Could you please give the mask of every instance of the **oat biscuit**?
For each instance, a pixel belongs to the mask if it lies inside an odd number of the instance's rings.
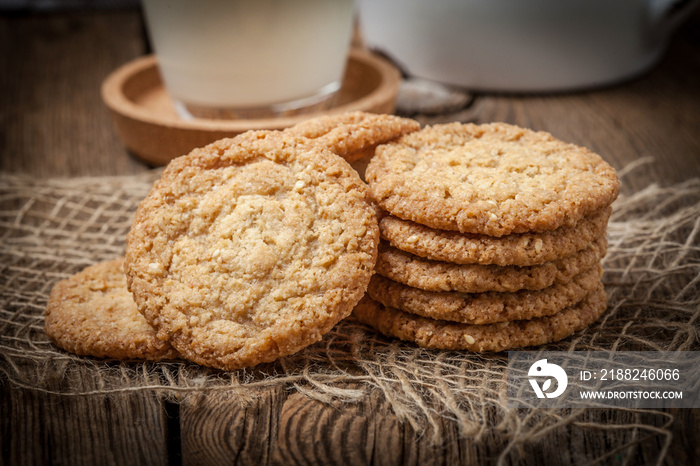
[[[178,354],[170,344],[155,337],[156,333],[138,311],[131,294],[127,288],[123,268],[123,258],[92,265],[65,280],[59,281],[52,289],[45,315],[45,332],[58,347],[78,355],[118,359],[143,359],[156,361],[177,358]]]
[[[376,146],[396,138],[400,136],[420,129],[420,124],[414,120],[386,114],[375,114],[357,111],[333,115],[322,116],[306,120],[284,131],[310,139],[350,162],[354,162],[358,160],[372,155]]]
[[[553,314],[577,303],[600,284],[603,269],[598,265],[572,278],[571,282],[553,285],[542,290],[533,291],[468,293],[450,292],[430,292],[406,286],[377,275],[372,276],[368,290],[369,296],[374,300],[388,307],[393,307],[406,312],[435,319],[446,320],[479,325],[504,321],[529,319]]]
[[[363,298],[353,311],[354,316],[362,322],[373,327],[385,335],[412,342],[424,348],[452,350],[467,350],[476,352],[497,351],[544,344],[561,340],[594,323],[606,311],[607,297],[601,284],[598,288],[577,304],[551,316],[542,317],[529,320],[511,321],[485,325],[473,325],[437,320],[416,316],[378,303],[367,297]]]
[[[167,339],[188,360],[221,369],[235,369],[275,360],[317,341],[340,320],[348,315],[364,293],[376,259],[378,228],[374,209],[368,199],[367,188],[353,169],[340,157],[289,133],[269,131],[251,131],[230,139],[221,140],[172,161],[137,210],[127,241],[125,268],[130,289],[139,308],[160,338]]]
[[[545,132],[537,132],[502,123],[480,125],[453,123],[424,128],[377,147],[375,155],[367,168],[366,177],[374,200],[385,210],[395,216],[434,228],[494,236],[552,230],[564,226],[569,226],[611,204],[618,195],[619,183],[615,170],[600,157],[587,149],[560,141]]]
[[[454,231],[438,230],[419,224],[388,215],[381,218],[379,223],[381,236],[396,248],[427,259],[462,264],[483,264],[531,266],[558,259],[569,255],[581,250],[605,233],[612,208],[607,207],[588,217],[583,218],[572,227],[561,227],[555,230],[533,233],[512,234],[500,237],[472,234],[464,234]]]
[[[475,293],[488,291],[513,292],[520,290],[539,290],[557,283],[567,283],[575,276],[597,264],[605,255],[608,241],[602,236],[582,250],[560,259],[533,266],[461,265],[424,259],[388,246],[383,240],[380,244],[379,253],[375,271],[379,274],[404,285],[429,291],[456,291],[470,293]]]

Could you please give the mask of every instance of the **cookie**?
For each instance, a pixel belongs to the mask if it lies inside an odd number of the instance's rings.
[[[289,133],[307,138],[339,155],[349,162],[353,162],[372,155],[377,145],[391,140],[403,135],[420,129],[420,124],[414,120],[386,114],[375,114],[356,111],[333,115],[327,115],[307,120],[285,130]]]
[[[615,170],[598,155],[585,148],[565,143],[544,132],[537,132],[502,123],[480,125],[452,123],[428,127],[377,147],[375,155],[367,167],[366,176],[374,200],[385,210],[395,216],[434,228],[494,236],[553,230],[563,226],[573,226],[580,220],[610,205],[619,194],[619,183]]]
[[[444,262],[426,260],[391,247],[382,241],[380,245],[378,258],[375,270],[378,274],[408,286],[429,291],[456,291],[470,293],[475,293],[488,291],[513,292],[520,290],[539,290],[555,284],[568,282],[576,275],[591,268],[604,257],[607,249],[607,241],[604,235],[580,251],[560,259],[533,266],[461,265]]]
[[[60,281],[53,287],[45,313],[45,331],[55,345],[65,350],[78,355],[118,359],[143,359],[156,361],[177,358],[178,354],[170,344],[157,338],[156,333],[138,311],[131,294],[128,290],[123,270],[123,258],[92,265],[69,278]]]
[[[573,278],[570,282],[556,284],[542,290],[523,290],[516,292],[486,292],[480,293],[432,292],[409,287],[378,275],[373,276],[368,287],[368,294],[374,300],[386,306],[425,317],[479,325],[504,321],[529,319],[553,314],[580,301],[600,283],[602,270],[599,264]]]
[[[558,259],[579,251],[605,233],[612,208],[608,206],[588,217],[583,218],[571,227],[561,227],[555,230],[542,232],[513,234],[500,237],[472,234],[462,234],[458,232],[434,229],[414,222],[403,220],[393,216],[383,216],[379,221],[381,237],[389,242],[393,247],[427,259],[462,264],[483,264],[531,266]]]
[[[511,321],[485,325],[472,325],[431,319],[417,316],[380,304],[367,297],[363,298],[353,311],[354,316],[362,322],[376,329],[384,335],[391,336],[415,343],[424,348],[452,350],[467,350],[476,352],[497,351],[544,344],[561,340],[594,323],[606,311],[607,297],[601,284],[596,290],[591,293],[579,303],[550,316],[526,320]]]
[[[223,139],[172,161],[138,208],[127,241],[125,268],[129,285],[138,306],[148,322],[186,358],[197,363],[221,369],[234,369],[272,361],[316,342],[340,320],[347,316],[365,292],[376,259],[378,228],[375,212],[368,198],[367,187],[345,160],[327,150],[286,132],[251,131],[229,139]]]

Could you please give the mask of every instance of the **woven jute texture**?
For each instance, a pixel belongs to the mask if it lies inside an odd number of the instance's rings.
[[[158,170],[138,176],[43,180],[0,174],[0,382],[36,391],[73,396],[114,396],[137,391],[176,399],[212,391],[228,391],[243,405],[256,397],[264,388],[283,386],[328,403],[352,403],[369,396],[383,396],[399,419],[440,443],[443,423],[455,422],[461,434],[479,440],[496,434],[510,439],[502,457],[566,423],[581,429],[612,429],[630,445],[652,436],[662,445],[661,462],[670,443],[671,413],[648,410],[596,421],[581,410],[509,410],[506,393],[507,355],[426,350],[381,336],[352,319],[341,322],[322,341],[296,354],[273,363],[234,372],[219,372],[182,361],[164,363],[120,362],[73,356],[53,346],[43,331],[44,311],[52,285],[89,265],[122,255],[133,212],[159,174]],[[700,179],[668,187],[652,186],[617,200],[608,230],[609,242],[604,279],[609,297],[609,309],[598,323],[560,343],[547,345],[545,350],[698,350],[700,306]],[[620,174],[624,185],[625,169]]]

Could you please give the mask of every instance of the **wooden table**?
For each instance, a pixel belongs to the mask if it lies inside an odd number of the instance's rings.
[[[373,398],[350,406],[327,406],[290,390],[270,389],[248,408],[232,408],[225,394],[207,396],[195,403],[170,404],[138,393],[117,399],[48,395],[14,388],[0,380],[0,464],[312,464],[481,464],[496,457],[505,443],[497,438],[477,444],[446,425],[445,436],[453,440],[438,448],[404,424],[398,423],[382,401]],[[42,177],[135,174],[150,169],[122,147],[99,93],[101,81],[114,68],[148,51],[139,11],[115,11],[0,15],[0,170]],[[649,75],[621,85],[583,93],[529,96],[507,95],[476,95],[468,107],[453,114],[421,118],[425,121],[503,121],[550,132],[562,139],[587,146],[603,155],[617,170],[646,156],[654,159],[624,179],[623,192],[630,193],[653,182],[667,185],[700,176],[700,18],[697,14],[673,39],[667,56]],[[563,463],[575,460],[577,452],[592,444],[617,449],[616,436],[602,432],[581,432],[570,426],[550,433],[546,440],[530,447],[521,458],[521,464]],[[689,464],[700,461],[700,414],[695,410],[677,410],[672,427],[673,444],[665,460],[670,464]],[[644,464],[657,460],[661,446],[652,440],[624,450],[611,463]],[[617,415],[613,412],[590,412],[591,419]],[[380,429],[376,422],[377,416],[384,416]]]

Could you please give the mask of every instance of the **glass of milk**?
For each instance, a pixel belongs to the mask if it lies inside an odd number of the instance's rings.
[[[265,118],[296,114],[328,107],[341,85],[353,26],[354,0],[143,0],[144,11],[151,41],[155,50],[164,84],[182,118]]]

